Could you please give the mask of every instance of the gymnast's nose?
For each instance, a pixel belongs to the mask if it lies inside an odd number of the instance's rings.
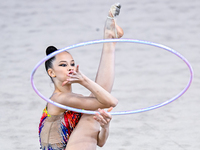
[[[74,69],[70,69],[72,68],[68,69],[68,71],[74,71]]]

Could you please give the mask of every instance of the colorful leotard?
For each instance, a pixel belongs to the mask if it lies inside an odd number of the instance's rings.
[[[73,130],[77,124],[81,116],[81,114],[80,113],[76,113],[71,111],[67,111],[60,115],[49,115],[46,108],[45,108],[43,112],[42,116],[40,120],[39,129],[39,137],[41,148],[43,150],[64,150],[66,146],[70,135]]]

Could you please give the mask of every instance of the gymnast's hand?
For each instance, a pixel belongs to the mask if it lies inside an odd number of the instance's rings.
[[[105,112],[106,111],[102,109],[98,109],[99,113],[98,114],[97,112],[93,118],[101,124],[99,125],[103,128],[109,128],[109,124],[112,118],[113,117],[109,114]],[[107,112],[110,112],[113,108],[114,107],[110,107]]]
[[[68,78],[67,77],[66,82],[65,80],[62,84],[63,87],[65,84],[80,83],[84,80],[84,76],[79,70],[79,65],[77,65],[76,68],[75,72],[74,70],[73,70],[68,73],[70,74],[67,74]]]

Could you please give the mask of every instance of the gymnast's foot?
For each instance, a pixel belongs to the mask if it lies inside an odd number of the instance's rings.
[[[115,3],[117,4],[112,5],[109,11],[105,25],[104,34],[104,38],[107,39],[116,38],[120,38],[122,37],[124,33],[122,28],[121,27],[117,25],[116,20],[116,16],[118,16],[120,12],[121,6],[119,3]]]

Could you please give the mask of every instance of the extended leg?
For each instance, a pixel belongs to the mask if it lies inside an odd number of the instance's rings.
[[[114,76],[115,68],[114,70],[115,58],[115,44],[117,43],[104,43],[103,46],[101,57],[98,70],[96,77],[96,83],[97,83],[103,87],[105,89],[110,92],[111,92],[114,80]],[[108,14],[108,17],[105,24],[104,33],[104,39],[119,38],[123,36],[123,31],[116,23],[115,17],[118,15],[121,7],[120,4],[116,4],[112,6],[111,6],[110,10]]]

